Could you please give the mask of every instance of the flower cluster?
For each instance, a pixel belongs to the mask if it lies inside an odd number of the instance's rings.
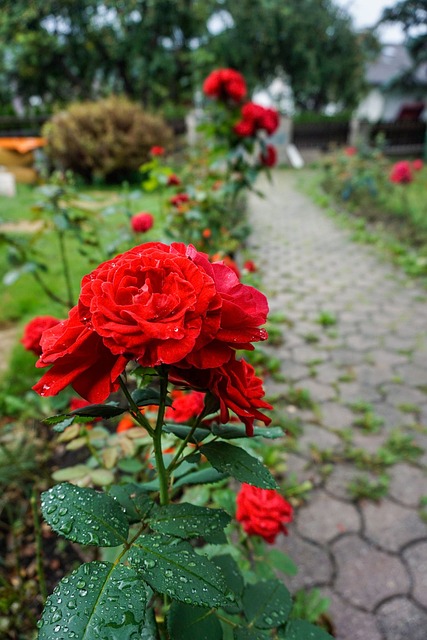
[[[173,206],[178,207],[183,204],[189,202],[189,195],[186,193],[178,193],[170,198],[170,202]]]
[[[234,131],[241,137],[252,137],[259,131],[264,130],[268,135],[272,135],[277,130],[279,123],[279,116],[277,111],[271,108],[267,108],[252,102],[248,102],[241,108],[241,119],[234,127]]]
[[[262,383],[250,365],[236,358],[236,349],[253,350],[252,343],[267,338],[266,331],[260,327],[265,323],[268,309],[267,299],[257,289],[242,284],[232,270],[222,263],[210,263],[206,255],[180,243],[166,244],[155,242],[138,246],[100,265],[83,279],[78,304],[71,309],[67,320],[44,332],[41,341],[42,352],[37,367],[53,366],[33,388],[41,395],[55,395],[69,384],[84,398],[91,402],[102,402],[119,387],[119,377],[130,360],[146,368],[169,364],[170,380],[203,392],[209,391],[219,399],[221,421],[226,422],[231,409],[246,426],[248,435],[253,433],[253,420],[258,419],[267,424],[271,421],[258,410],[272,407],[263,400]]]
[[[242,525],[247,534],[260,536],[269,543],[273,543],[280,531],[287,535],[288,531],[285,525],[291,522],[293,518],[293,507],[279,493],[273,490],[263,489],[252,486],[248,484],[243,484],[237,496],[237,507],[236,518]]]
[[[225,101],[225,100],[229,99],[236,102],[240,102],[247,94],[247,90],[245,81],[242,75],[233,69],[225,68],[215,70],[206,78],[203,84],[203,90],[205,94],[210,97]]]
[[[139,233],[144,233],[153,227],[154,221],[152,214],[145,212],[141,212],[131,217],[131,225],[134,232]]]

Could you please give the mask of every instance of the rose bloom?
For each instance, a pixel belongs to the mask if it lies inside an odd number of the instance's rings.
[[[348,146],[350,147],[346,147],[344,151],[344,154],[350,157],[356,155],[357,153],[357,148],[353,146]]]
[[[70,311],[68,319],[45,332],[41,341],[42,353],[36,367],[53,366],[33,388],[42,395],[54,395],[70,384],[79,395],[91,402],[102,402],[119,387],[118,379],[131,359],[142,366],[175,365],[183,380],[203,378],[203,385],[195,384],[194,389],[201,391],[211,390],[217,397],[224,393],[221,416],[227,418],[229,408],[244,421],[249,431],[255,419],[270,421],[257,409],[271,406],[261,400],[263,394],[262,383],[247,363],[235,360],[235,350],[253,350],[253,342],[266,339],[268,333],[261,327],[266,321],[268,306],[265,296],[256,289],[241,283],[234,272],[222,262],[210,264],[207,255],[197,251],[194,247],[178,243],[170,245],[153,242],[138,246],[100,265],[83,279],[78,304]]]
[[[408,184],[413,181],[413,177],[410,163],[407,161],[399,161],[394,164],[391,170],[389,178],[391,182],[398,184]]]
[[[423,166],[423,162],[421,159],[417,159],[412,162],[412,166],[413,170],[418,171],[422,170]]]
[[[243,484],[236,498],[237,507],[236,518],[242,524],[243,528],[247,534],[261,536],[267,543],[273,543],[280,532],[283,532],[286,536],[288,532],[285,525],[291,522],[293,518],[293,508],[277,491],[258,488],[247,484]]]
[[[153,156],[163,156],[165,152],[165,148],[161,146],[152,146],[150,150],[150,154]]]
[[[263,166],[268,167],[272,167],[276,165],[277,161],[277,150],[272,144],[267,144],[265,150],[261,152],[260,157],[260,161]]]
[[[234,130],[240,137],[249,137],[254,135],[261,130],[265,130],[268,135],[271,135],[275,132],[279,125],[279,114],[275,109],[265,108],[252,102],[248,102],[241,108],[241,120],[234,126]]]
[[[178,423],[186,423],[200,414],[204,408],[204,400],[205,394],[198,391],[191,391],[188,393],[178,390],[174,390],[171,395],[173,399],[172,406],[167,408],[165,415],[166,420],[171,420]]]
[[[186,193],[180,193],[173,196],[170,198],[170,202],[173,206],[178,207],[183,203],[185,203],[189,202],[189,195]]]
[[[244,269],[250,273],[253,273],[257,271],[257,268],[255,264],[252,260],[247,260],[244,264]]]
[[[214,70],[205,80],[203,84],[203,91],[208,97],[224,100],[230,99],[236,102],[240,102],[247,94],[247,90],[245,81],[242,75],[233,69],[226,68]]]
[[[181,184],[181,180],[176,174],[172,174],[168,176],[167,186],[177,186]]]
[[[57,318],[49,315],[38,316],[31,320],[26,326],[24,330],[24,334],[21,340],[21,342],[27,351],[31,351],[37,356],[41,355],[42,351],[40,344],[41,337],[44,331],[56,325],[62,321]]]
[[[264,392],[262,385],[262,380],[255,375],[254,368],[244,360],[238,360],[234,357],[222,366],[214,369],[197,370],[193,368],[189,369],[182,369],[178,366],[170,368],[170,378],[176,384],[182,384],[194,389],[206,392],[210,391],[220,402],[220,422],[227,423],[230,419],[230,410],[234,412],[245,426],[247,435],[252,437],[254,420],[259,420],[268,425],[272,420],[262,413],[258,409],[272,409],[270,404],[263,400]]]
[[[131,226],[134,232],[139,233],[144,233],[153,227],[154,219],[151,213],[145,212],[141,212],[131,217]]]

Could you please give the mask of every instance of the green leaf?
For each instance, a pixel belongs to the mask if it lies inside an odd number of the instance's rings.
[[[72,416],[68,416],[56,423],[54,427],[53,428],[54,431],[58,433],[62,433],[68,426],[72,425],[76,417]],[[61,418],[64,416],[60,416]],[[43,422],[45,422],[44,419]]]
[[[112,404],[92,404],[75,410],[65,415],[74,415],[84,417],[97,417],[106,419],[114,417],[123,414],[126,410],[125,408],[121,408]]]
[[[219,567],[224,577],[229,590],[237,596],[240,597],[242,594],[244,586],[244,580],[237,563],[230,555],[220,555],[212,557],[212,562]]]
[[[226,473],[220,473],[214,469],[210,468],[206,468],[198,471],[192,472],[181,478],[174,483],[174,488],[178,488],[185,485],[192,484],[208,484],[217,482],[227,477],[229,475]]]
[[[298,567],[287,554],[285,554],[278,549],[273,548],[267,552],[267,557],[274,569],[276,569],[287,575],[293,576],[298,573]]]
[[[184,440],[187,436],[191,428],[190,426],[168,424],[165,425],[163,430],[168,433],[171,433],[181,439]],[[202,441],[212,433],[209,429],[197,428],[188,442],[197,443]]]
[[[142,573],[143,577],[154,590],[168,595],[172,598],[186,603],[209,607],[219,607],[230,602],[232,598],[226,596],[227,588],[224,578],[217,567],[205,557],[196,554],[189,543],[172,537],[159,534],[142,534],[131,547],[128,557],[129,563]]]
[[[243,627],[236,627],[234,630],[234,640],[269,640],[271,637],[269,633],[262,632],[258,629]]]
[[[284,623],[288,619],[292,606],[292,600],[289,592],[285,586],[278,580],[269,580],[253,584],[249,584],[245,587],[242,598],[244,614],[251,626],[263,629],[275,628]]]
[[[151,387],[147,387],[145,388],[137,389],[132,392],[131,396],[133,400],[138,406],[159,405],[161,396],[158,390]],[[172,402],[170,398],[166,398],[166,406],[172,406]]]
[[[206,457],[213,467],[219,471],[228,474],[242,482],[266,489],[276,489],[277,485],[269,470],[258,460],[239,447],[223,442],[214,442],[201,446],[200,450]]]
[[[40,622],[38,640],[66,639],[71,638],[78,640],[128,640],[135,637],[141,637],[144,621],[147,596],[146,586],[135,571],[130,567],[102,562],[91,562],[81,566],[69,576],[62,580],[48,599]]]
[[[87,465],[79,464],[77,465],[63,468],[56,471],[52,474],[52,478],[56,481],[60,482],[76,480],[80,479],[90,474],[91,470]]]
[[[283,640],[333,640],[332,636],[322,629],[304,620],[290,620],[286,625],[284,635],[280,631],[280,638]]]
[[[212,536],[216,534],[221,533],[231,520],[230,516],[220,509],[213,509],[194,505],[187,503],[172,504],[160,507],[149,521],[151,528],[159,532],[186,539],[201,536],[210,541]]]
[[[222,640],[223,634],[220,622],[213,611],[208,609],[189,605],[181,602],[173,601],[168,616],[168,629],[171,640]]]
[[[85,545],[93,545],[110,547],[126,543],[129,527],[126,516],[120,505],[112,498],[106,494],[87,488],[83,488],[67,483],[61,483],[42,494],[42,511],[45,519],[54,531],[72,541]]]
[[[221,425],[215,424],[212,428],[212,433],[224,439],[229,439],[246,438],[246,429],[244,425]],[[284,430],[280,427],[274,427],[268,428],[258,427],[254,427],[254,436],[258,436],[270,439],[276,439],[284,436]]]
[[[139,488],[136,484],[131,483],[124,485],[113,485],[108,489],[108,494],[118,501],[121,506],[125,510],[126,516],[130,524],[142,521],[144,519],[154,506],[153,500],[148,496],[146,492]]]

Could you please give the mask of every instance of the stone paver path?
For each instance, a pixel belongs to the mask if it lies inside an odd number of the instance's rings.
[[[299,509],[289,536],[278,543],[299,565],[299,575],[284,580],[291,589],[318,587],[332,600],[330,610],[339,640],[427,640],[427,523],[420,516],[420,502],[427,493],[427,293],[375,253],[375,249],[352,242],[350,232],[342,229],[296,188],[296,174],[277,171],[272,188],[267,182],[260,185],[267,198],[250,197],[250,216],[253,229],[250,246],[261,273],[264,292],[268,295],[272,312],[280,312],[287,317],[281,328],[285,337],[282,345],[266,348],[281,359],[285,382],[269,382],[266,391],[277,399],[273,403],[301,420],[304,430],[294,450],[286,455],[287,475],[301,482],[310,479],[313,489]],[[385,495],[379,500],[351,497],[348,487],[357,482],[386,483]],[[314,405],[308,410],[289,405],[289,388],[308,390]]]

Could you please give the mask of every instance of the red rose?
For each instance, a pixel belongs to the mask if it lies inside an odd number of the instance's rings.
[[[82,397],[92,402],[102,402],[110,393],[118,388],[118,378],[129,360],[136,360],[140,365],[150,367],[162,364],[177,364],[181,367],[206,369],[219,366],[233,358],[236,349],[253,349],[252,342],[265,339],[268,334],[259,326],[265,323],[268,307],[265,296],[252,287],[241,284],[235,274],[222,263],[211,264],[206,255],[182,244],[147,243],[136,247],[102,264],[84,278],[78,305],[71,310],[68,320],[44,333],[41,343],[43,351],[37,367],[54,365],[33,388],[42,395],[54,395],[70,383]]]
[[[413,177],[410,163],[407,161],[399,161],[394,164],[390,173],[390,181],[394,183],[401,184],[408,184],[413,181]]]
[[[350,147],[346,147],[344,151],[344,154],[350,157],[356,155],[357,153],[357,148],[353,146],[348,146]]]
[[[234,126],[234,130],[239,136],[244,137],[256,135],[257,131],[264,130],[270,135],[275,132],[279,124],[279,115],[276,110],[269,108],[265,108],[252,102],[248,102],[241,108],[241,120]]]
[[[171,174],[168,178],[167,185],[170,186],[177,186],[181,184],[181,181],[179,177],[175,174]]]
[[[257,271],[257,268],[255,264],[252,260],[247,260],[244,264],[244,269],[250,273],[253,273]]]
[[[24,334],[21,342],[26,350],[31,351],[37,356],[41,355],[42,351],[40,344],[41,337],[44,331],[56,325],[61,322],[59,319],[52,316],[47,315],[45,316],[38,316],[31,320],[26,326],[24,330]]]
[[[178,207],[180,205],[189,201],[189,195],[186,193],[180,193],[173,196],[170,198],[170,202],[173,206]]]
[[[202,411],[204,407],[204,400],[205,394],[197,391],[193,391],[186,393],[175,389],[172,393],[173,403],[172,401],[172,407],[167,408],[165,415],[166,420],[171,420],[178,423],[186,423],[193,418],[197,417]]]
[[[412,166],[413,170],[418,171],[422,170],[423,166],[423,161],[420,159],[416,159],[412,162]]]
[[[260,161],[262,165],[268,167],[272,167],[276,164],[277,160],[277,150],[272,144],[267,144],[265,150],[261,152],[260,157]]]
[[[139,233],[144,233],[153,227],[154,219],[150,213],[146,212],[142,212],[132,216],[131,221],[131,225],[134,232]]]
[[[153,156],[160,156],[164,155],[165,151],[165,148],[161,146],[152,146],[150,150],[150,154]]]
[[[220,419],[221,423],[227,423],[230,418],[229,410],[233,411],[245,425],[247,436],[253,436],[253,425],[256,418],[268,426],[272,420],[262,413],[258,409],[272,409],[270,404],[263,400],[264,392],[261,379],[256,376],[253,367],[244,360],[236,360],[234,355],[230,360],[221,366],[213,369],[200,370],[195,368],[183,369],[172,367],[170,372],[171,380],[178,384],[186,384],[192,388],[210,392],[220,401]]]
[[[263,538],[267,543],[274,543],[277,535],[281,532],[287,535],[288,531],[285,525],[293,520],[293,508],[277,491],[273,490],[263,489],[246,484],[243,484],[236,498],[237,507],[236,518],[242,525],[245,531],[250,535],[257,535]]]
[[[245,81],[242,75],[238,72],[232,69],[218,69],[212,72],[205,80],[203,84],[203,90],[206,96],[223,100],[230,99],[236,102],[239,102],[246,96],[247,90]]]

